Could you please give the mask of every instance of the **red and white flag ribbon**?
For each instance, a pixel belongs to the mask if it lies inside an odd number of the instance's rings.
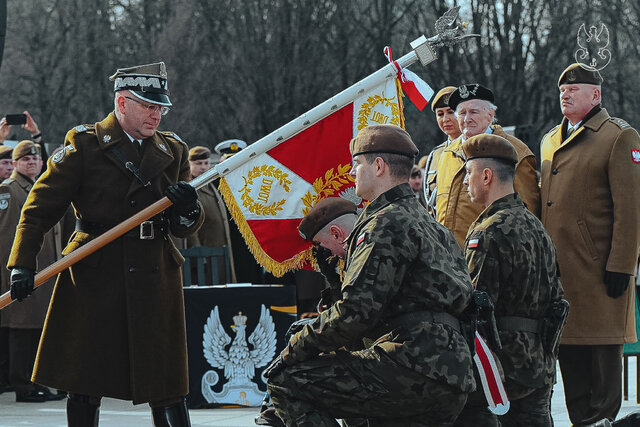
[[[396,71],[399,82],[400,81],[403,92],[407,95],[413,104],[421,111],[426,107],[434,92],[432,88],[415,74],[409,70],[401,68],[397,62],[393,60],[391,47],[387,46],[384,49],[385,56],[394,67]]]
[[[489,406],[489,410],[496,415],[503,415],[507,413],[510,407],[510,402],[504,388],[496,362],[491,351],[482,337],[476,332],[475,344],[476,350],[474,357],[474,361],[480,377],[484,393]]]

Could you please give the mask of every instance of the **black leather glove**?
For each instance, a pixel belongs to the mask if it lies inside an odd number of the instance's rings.
[[[301,330],[307,325],[313,323],[316,319],[316,317],[310,317],[308,318],[304,318],[296,321],[291,324],[287,331],[285,335],[285,339],[288,341],[291,337],[293,335]]]
[[[268,379],[274,376],[283,371],[286,367],[282,355],[278,355],[271,363],[268,367],[263,370],[263,376]]]
[[[330,250],[318,245],[314,245],[312,252],[321,274],[323,274],[328,282],[334,284],[342,282],[340,276],[336,269],[339,259],[337,256],[333,256]]]
[[[617,298],[623,295],[627,289],[629,285],[631,275],[623,273],[605,271],[604,280],[607,290],[607,295],[612,298]]]
[[[10,277],[10,293],[12,300],[17,300],[20,302],[34,291],[34,277],[35,273],[32,269],[24,267],[17,267],[12,269]]]
[[[200,207],[197,202],[198,200],[196,189],[184,181],[180,181],[173,185],[166,188],[165,194],[174,205],[174,213],[189,220],[195,220],[200,214]]]

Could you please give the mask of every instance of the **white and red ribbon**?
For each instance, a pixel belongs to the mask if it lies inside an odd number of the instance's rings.
[[[476,350],[474,357],[474,361],[480,377],[484,393],[491,412],[497,415],[503,415],[507,413],[510,407],[510,403],[502,382],[496,362],[491,351],[482,337],[476,332],[475,344]]]
[[[389,45],[384,48],[384,54],[388,61],[393,65],[395,69],[402,88],[404,92],[415,106],[421,111],[427,106],[429,99],[433,96],[434,92],[432,88],[415,74],[409,70],[401,68],[397,62],[393,60],[392,51]]]

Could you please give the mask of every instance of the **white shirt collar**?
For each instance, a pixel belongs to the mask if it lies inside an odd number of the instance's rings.
[[[127,136],[130,140],[131,142],[135,142],[134,141],[141,145],[142,144],[142,140],[137,140],[135,139],[125,131],[123,129],[123,131]]]

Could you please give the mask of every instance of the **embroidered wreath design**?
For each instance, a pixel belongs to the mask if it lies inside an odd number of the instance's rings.
[[[253,214],[265,216],[270,215],[274,216],[278,211],[282,210],[282,206],[286,201],[285,199],[266,205],[259,203],[250,196],[251,190],[250,186],[254,184],[254,179],[263,176],[275,178],[279,184],[286,192],[290,192],[290,186],[292,183],[288,178],[288,174],[273,166],[262,165],[253,167],[249,172],[247,177],[243,177],[244,181],[244,185],[241,189],[241,198],[243,205]]]
[[[334,174],[334,167],[326,171],[324,177],[317,177],[313,184],[315,195],[308,191],[301,199],[305,207],[302,210],[303,215],[306,215],[313,206],[319,201],[334,194],[343,186],[355,181],[349,174],[351,167],[351,164],[338,165]]]
[[[383,91],[382,95],[369,96],[366,103],[363,103],[358,114],[358,125],[357,129],[360,130],[368,126],[369,126],[369,115],[375,106],[382,103],[386,107],[391,107],[391,119],[390,124],[398,126],[400,125],[400,109],[397,102],[394,103],[395,97],[390,98],[386,98]]]

